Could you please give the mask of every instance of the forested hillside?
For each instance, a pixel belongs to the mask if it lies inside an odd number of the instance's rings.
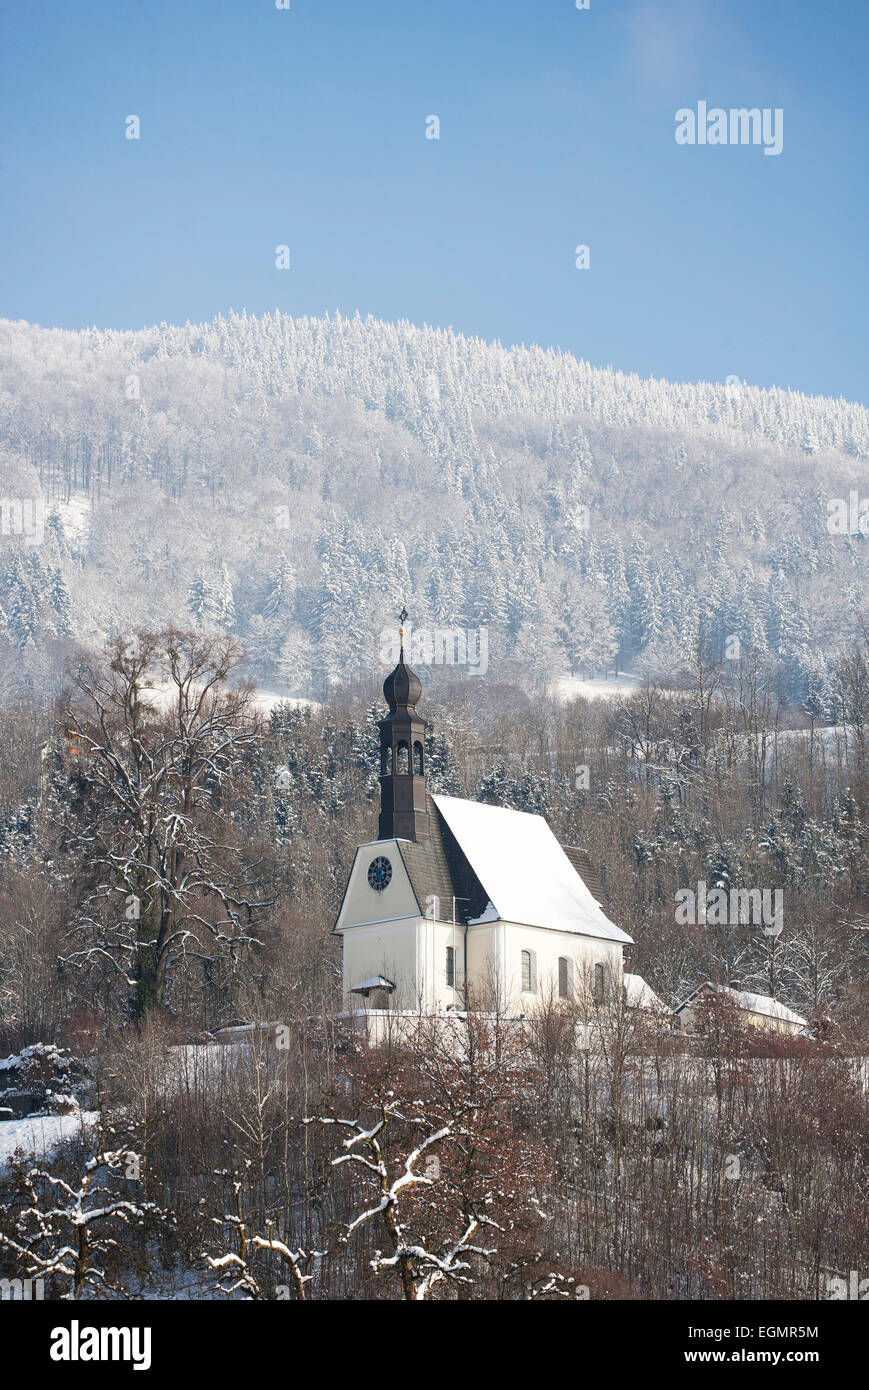
[[[72,335],[6,324],[0,361],[3,523],[0,568],[0,1078],[7,1156],[27,1123],[68,1139],[38,1162],[26,1150],[0,1167],[0,1276],[44,1279],[47,1297],[324,1298],[818,1298],[865,1250],[865,1063],[869,1010],[869,651],[863,534],[828,530],[829,502],[860,490],[869,438],[862,409],[788,394],[632,381],[553,353],[498,348],[404,325],[233,318],[206,327]],[[422,662],[429,787],[544,815],[563,844],[587,847],[610,916],[634,938],[628,963],[672,1007],[707,978],[773,996],[805,1017],[811,1038],[753,1038],[727,1010],[712,1013],[696,1046],[642,1019],[620,994],[594,1012],[591,1045],[576,1047],[591,1004],[541,998],[517,1035],[469,992],[463,1045],[444,1049],[424,1018],[407,1048],[365,1049],[348,1029],[335,919],[355,852],[376,830],[382,634],[405,602],[415,627],[487,632],[488,679]],[[713,891],[777,893],[783,927],[684,918],[678,902]],[[567,672],[591,674],[615,665],[653,676],[612,701],[561,701],[542,688]],[[333,1143],[336,1120],[363,1140],[384,1124],[371,1189],[350,1180]],[[416,1200],[400,1175],[436,1140],[439,1182]],[[245,676],[272,692],[317,697],[317,705],[261,702]],[[466,1255],[480,1212],[488,1225],[484,1257]],[[416,1252],[402,1274],[391,1250],[405,1237]],[[401,1226],[380,1230],[399,1192]],[[88,1246],[89,1260],[66,1260],[72,1239]],[[242,1021],[246,1043],[214,1041]]]
[[[496,679],[527,681],[618,666],[671,676],[701,631],[712,654],[724,655],[730,637],[779,664],[791,701],[829,714],[829,673],[855,631],[865,596],[865,536],[828,531],[828,503],[860,486],[869,453],[869,415],[863,406],[738,384],[673,385],[593,368],[561,352],[495,346],[442,331],[354,318],[297,319],[278,314],[259,319],[233,314],[204,325],[74,334],[6,321],[0,324],[0,496],[45,504],[45,532],[39,546],[4,536],[0,552],[0,625],[4,690],[50,687],[75,641],[93,649],[115,634],[174,623],[241,637],[252,677],[281,693],[318,696],[376,665],[384,626],[404,601],[417,627],[488,628],[490,672]]]

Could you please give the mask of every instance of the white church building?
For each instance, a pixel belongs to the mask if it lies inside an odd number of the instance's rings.
[[[381,807],[377,840],[358,846],[334,930],[342,937],[344,1007],[435,1012],[464,1009],[469,1002],[519,1015],[531,1013],[540,1002],[553,999],[600,1004],[623,996],[623,949],[632,939],[609,919],[601,905],[602,892],[589,857],[582,849],[561,845],[542,816],[429,792],[426,784],[425,721],[416,711],[422,683],[405,663],[403,641],[399,663],[383,684],[389,713],[381,722]]]

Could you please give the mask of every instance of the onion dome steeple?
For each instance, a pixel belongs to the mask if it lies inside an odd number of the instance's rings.
[[[404,607],[400,616],[400,654],[398,664],[385,680],[383,687],[383,692],[389,708],[391,716],[399,712],[412,714],[423,690],[418,675],[405,663],[404,638],[405,630],[403,625],[407,617],[407,612]]]
[[[384,682],[383,691],[390,714],[379,722],[381,746],[381,805],[378,839],[402,838],[421,842],[429,839],[426,790],[424,742],[426,723],[415,711],[422,692],[421,680],[405,661],[404,639],[407,610],[403,607],[400,617],[400,652],[398,664]]]

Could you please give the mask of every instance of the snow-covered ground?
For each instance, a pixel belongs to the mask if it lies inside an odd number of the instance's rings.
[[[43,1160],[50,1158],[55,1152],[59,1145],[79,1135],[82,1128],[95,1123],[99,1116],[96,1112],[78,1112],[67,1115],[38,1115],[15,1120],[0,1121],[0,1166],[19,1152],[25,1156]]]
[[[552,692],[557,698],[567,702],[577,698],[596,699],[617,699],[630,694],[643,684],[640,677],[623,672],[619,673],[611,679],[586,679],[570,676],[561,677],[552,683]]]
[[[317,708],[317,702],[300,697],[292,697],[257,688],[253,694],[251,703],[254,709],[265,717],[269,715],[272,709],[281,704],[285,704],[294,708],[306,707]],[[148,696],[159,709],[165,709],[173,705],[177,699],[177,687],[167,682],[154,685],[148,691]],[[223,692],[227,687],[219,687]]]
[[[779,730],[776,736],[779,741],[801,740],[807,743],[813,736],[816,744],[820,743],[829,749],[835,749],[838,745],[844,751],[850,737],[849,731],[842,725],[831,725],[824,727],[815,727],[813,731],[809,728]]]
[[[87,535],[90,524],[92,506],[90,498],[84,494],[73,494],[68,502],[52,500],[51,507],[59,514],[66,539],[72,544],[81,544]]]
[[[307,707],[313,709],[319,707],[319,702],[301,697],[292,697],[257,688],[253,697],[253,703],[259,712],[267,716],[273,708],[281,704],[285,704],[294,708]]]

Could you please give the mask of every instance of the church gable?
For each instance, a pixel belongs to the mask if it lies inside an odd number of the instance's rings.
[[[347,928],[411,918],[422,915],[397,840],[370,842],[358,847],[334,930],[340,932]]]
[[[427,799],[428,839],[420,842],[403,839],[376,842],[360,847],[350,875],[335,930],[373,920],[388,920],[398,915],[419,915],[446,922],[454,920],[462,924],[484,913],[488,900],[485,892],[429,795]],[[367,881],[369,862],[379,854],[387,855],[393,872],[393,879],[375,902]],[[375,909],[382,914],[373,919],[363,915]],[[400,861],[403,873],[395,873],[396,860]],[[401,893],[391,891],[400,884]],[[410,888],[412,899],[403,890]],[[387,853],[387,844],[395,848]]]

